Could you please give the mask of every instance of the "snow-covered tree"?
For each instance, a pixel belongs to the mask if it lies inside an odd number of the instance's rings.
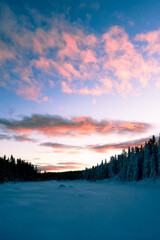
[[[124,150],[122,150],[122,153],[120,158],[122,165],[122,167],[119,174],[120,178],[122,181],[126,181],[127,179],[127,175],[128,161],[126,160],[128,160],[127,156],[127,152]]]
[[[133,172],[135,157],[134,150],[133,146],[129,155],[128,153],[127,169],[127,179],[128,181],[132,181],[133,179]]]
[[[158,159],[157,158],[158,166],[158,175],[160,175],[160,133],[159,135],[158,146],[158,150],[157,157]]]
[[[150,177],[152,177],[152,178],[156,177],[157,173],[157,144],[153,143],[155,144],[152,146],[152,153],[150,161],[150,169],[151,167],[150,173]]]
[[[113,155],[110,159],[110,161],[108,169],[108,174],[110,178],[115,176],[117,173],[117,162],[116,157],[113,157]]]
[[[135,147],[135,154],[133,168],[133,181],[138,181],[140,178],[140,170],[141,166],[140,162],[141,160],[140,155],[140,151],[138,147]]]
[[[151,143],[150,141],[147,143],[145,143],[144,151],[144,155],[143,170],[143,178],[149,178],[150,174],[150,166],[151,152],[152,154],[151,150],[152,146],[151,147]]]

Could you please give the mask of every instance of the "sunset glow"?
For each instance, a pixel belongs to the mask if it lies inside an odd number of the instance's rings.
[[[11,154],[31,162],[40,169],[50,171],[61,171],[81,169],[95,165],[105,159],[109,160],[111,155],[115,155],[130,146],[140,146],[152,135],[158,136],[160,129],[160,115],[158,111],[158,104],[160,100],[160,21],[159,17],[160,5],[159,0],[147,1],[135,1],[131,3],[125,0],[115,1],[67,1],[40,1],[36,2],[31,0],[19,1],[2,0],[0,4],[0,130],[1,151],[0,155],[10,157]]]

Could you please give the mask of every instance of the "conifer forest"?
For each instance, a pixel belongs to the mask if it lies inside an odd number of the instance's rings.
[[[160,137],[158,142],[153,134],[153,137],[146,142],[145,142],[144,146],[137,147],[128,147],[128,150],[123,149],[121,154],[117,155],[111,157],[109,162],[102,160],[101,164],[88,168],[84,170],[75,171],[59,172],[44,172],[40,170],[35,166],[29,162],[18,159],[17,160],[11,155],[10,159],[5,156],[0,158],[0,183],[11,181],[11,182],[20,181],[28,181],[61,180],[65,180],[84,179],[93,181],[100,180],[108,178],[116,178],[120,181],[138,181],[147,178],[156,178],[160,173]]]

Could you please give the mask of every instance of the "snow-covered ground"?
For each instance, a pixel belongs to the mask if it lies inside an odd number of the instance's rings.
[[[59,240],[96,240],[100,239],[109,240],[134,240],[160,240],[160,179],[154,183],[150,181],[144,181],[136,183],[118,183],[105,180],[101,182],[73,181],[61,181],[18,183],[16,184],[8,183],[0,185],[0,240]]]

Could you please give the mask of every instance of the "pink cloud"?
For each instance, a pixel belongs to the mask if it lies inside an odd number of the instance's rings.
[[[147,138],[139,138],[141,139],[131,140],[129,141],[116,143],[104,144],[101,145],[99,144],[88,146],[86,147],[90,150],[98,153],[106,153],[108,150],[113,149],[128,149],[128,147],[132,148],[133,147],[140,147],[140,146],[145,144],[145,142],[149,139]]]
[[[78,170],[83,168],[84,164],[76,162],[66,162],[64,163],[57,163],[56,165],[48,164],[43,164],[45,165],[40,164],[39,163],[38,168],[42,170],[43,171],[61,171],[66,170],[64,171],[69,170]]]
[[[49,100],[49,99],[46,95],[44,98],[43,96],[43,101],[46,102],[50,101]]]
[[[63,42],[64,40],[66,44],[64,47],[65,48],[63,48],[58,51],[58,55],[61,59],[65,60],[63,59],[67,56],[71,58],[71,59],[75,59],[78,58],[79,48],[78,50],[77,44],[73,36],[70,34],[63,32],[62,35]]]
[[[129,93],[133,90],[133,80],[142,85],[142,87],[147,86],[152,74],[159,72],[156,61],[151,60],[145,60],[141,54],[134,46],[129,40],[127,33],[120,27],[116,26],[111,28],[109,32],[103,35],[103,38],[105,42],[105,49],[107,56],[108,54],[109,59],[104,61],[104,69],[112,71],[114,75],[117,80],[115,81],[115,85],[120,94],[125,95]]]
[[[93,99],[92,102],[95,106],[96,103],[96,99]]]
[[[104,40],[105,44],[105,50],[109,58],[114,58],[112,57],[118,56],[124,53],[132,51],[134,47],[132,43],[130,42],[128,38],[128,34],[124,31],[124,29],[118,26],[113,26],[115,27],[111,27],[110,29],[107,33],[103,34],[102,39]]]
[[[95,47],[97,40],[96,36],[94,34],[90,34],[90,35],[83,37],[82,38],[83,43],[86,44],[91,47]]]
[[[141,54],[130,41],[128,35],[124,30],[124,29],[117,26],[111,28],[108,32],[103,35],[104,46],[106,55],[102,59],[101,56],[97,57],[97,53],[95,53],[95,50],[88,49],[84,51],[80,51],[78,47],[84,42],[81,40],[82,32],[79,32],[79,35],[72,36],[74,39],[74,52],[79,53],[79,69],[76,70],[76,74],[68,75],[65,70],[65,73],[60,70],[59,71],[64,77],[66,76],[70,83],[66,83],[64,87],[64,79],[62,82],[62,91],[69,93],[77,93],[83,95],[90,94],[96,96],[113,93],[115,90],[124,97],[130,93],[137,95],[137,91],[134,87],[134,83],[135,81],[143,87],[147,86],[153,74],[159,74],[159,69],[156,61],[150,60],[145,60]],[[85,86],[85,80],[95,78],[95,75],[97,80],[93,86],[90,90],[86,84]],[[74,81],[78,78],[82,82],[83,86],[79,87]],[[113,75],[112,81],[109,74],[111,71]],[[69,56],[69,53],[68,55],[73,62],[73,55]],[[86,65],[92,62],[96,65]],[[100,63],[103,67],[103,72],[100,68]],[[99,44],[97,38],[96,40],[97,44]]]
[[[57,29],[55,28],[51,28],[50,30],[46,31],[41,28],[38,28],[35,33],[32,40],[33,42],[33,48],[35,52],[41,55],[44,55],[45,51],[46,51],[50,48],[53,48],[61,45],[62,43],[62,39],[61,41],[60,36]]]
[[[72,82],[72,79],[79,78],[81,79],[81,75],[78,70],[75,69],[72,64],[64,62],[60,64],[56,63],[58,62],[51,61],[52,65],[59,73],[60,74],[65,78],[67,78],[69,82]]]
[[[11,60],[9,59],[14,59],[15,57],[13,52],[6,49],[0,49],[0,61],[9,60],[7,59]]]
[[[41,143],[40,146],[52,147],[50,148],[55,149],[61,150],[62,153],[62,150],[71,149],[76,149],[79,147],[65,144],[54,143],[50,142],[44,142],[46,143]]]
[[[99,96],[103,94],[111,94],[118,93],[124,97],[130,94],[136,95],[141,92],[140,90],[146,87],[150,84],[160,86],[159,82],[160,66],[159,60],[160,48],[160,30],[145,33],[136,35],[134,39],[130,39],[128,34],[122,27],[114,26],[109,29],[103,34],[99,35],[87,33],[81,28],[75,26],[71,26],[65,19],[59,16],[48,18],[41,16],[38,12],[32,11],[32,15],[37,23],[37,29],[33,29],[26,27],[32,23],[28,20],[28,25],[24,23],[23,17],[19,17],[19,21],[11,11],[5,9],[5,13],[1,18],[3,32],[12,43],[8,47],[1,39],[0,60],[3,64],[0,67],[3,76],[8,72],[8,78],[2,77],[1,86],[13,89],[17,94],[22,96],[26,99],[31,99],[35,101],[39,101],[48,96],[42,96],[43,89],[46,85],[52,87],[56,84],[61,84],[61,91],[70,94],[75,94]],[[7,60],[12,62],[13,68],[8,70]],[[41,27],[41,22],[48,24],[46,29]],[[28,59],[28,51],[31,53]],[[12,77],[15,75],[16,80]]]
[[[89,62],[97,63],[97,60],[95,54],[92,50],[88,49],[86,51],[82,51],[81,53],[81,57],[85,64],[86,63],[91,63]]]
[[[160,30],[158,29],[159,30],[149,32],[145,34],[141,33],[143,34],[137,34],[135,37],[135,39],[136,41],[145,42],[147,43],[147,46],[142,45],[142,50],[147,52],[147,54],[151,56],[151,55],[156,54],[160,54]]]
[[[38,39],[34,38],[33,41],[33,45],[34,51],[39,53],[40,54],[44,53],[43,52],[43,48],[41,44]]]
[[[78,72],[80,71],[78,71],[74,68],[72,64],[68,63],[65,63],[63,66],[65,70],[69,72],[71,74],[76,78],[81,78],[81,74]]]
[[[49,79],[49,84],[52,89],[53,87],[54,89],[55,85],[54,81],[50,80]]]
[[[104,135],[108,133],[125,133],[129,132],[130,133],[134,133],[138,132],[138,133],[147,131],[151,127],[149,124],[136,122],[114,121],[108,121],[106,120],[98,121],[89,117],[76,117],[71,119],[67,119],[57,116],[34,115],[30,117],[25,117],[21,120],[12,120],[0,119],[0,124],[7,129],[17,133],[25,133],[38,132],[42,134],[48,135],[59,136],[70,136],[77,137],[86,135],[92,135],[97,134]]]
[[[41,57],[37,60],[33,60],[32,63],[35,67],[41,69],[46,72],[50,70],[50,60],[46,58],[42,57]]]
[[[88,89],[87,87],[76,89],[73,84],[73,87],[71,84],[67,83],[64,81],[61,82],[62,92],[68,93],[69,94],[73,93],[83,95],[87,95],[89,94],[95,96],[99,96],[103,94],[107,94],[112,92],[112,89],[113,85],[111,80],[107,78],[103,78],[105,79],[100,79],[100,83],[101,85],[96,84],[92,89]]]
[[[68,93],[69,94],[73,93],[73,90],[71,89],[70,88],[65,81],[62,81],[61,84],[62,90],[64,93]]]
[[[52,142],[43,142],[45,143],[41,143],[40,146],[49,147],[53,149],[54,153],[64,153],[65,151],[65,154],[74,155],[72,154],[77,154],[81,153],[80,149],[81,150],[83,149],[84,151],[84,147],[65,144],[56,143]]]
[[[40,146],[44,146],[53,148],[54,150],[58,149],[59,150],[58,153],[63,153],[61,152],[65,151],[65,153],[73,154],[81,152],[79,151],[73,151],[73,153],[69,151],[67,152],[66,150],[74,149],[77,150],[89,150],[100,153],[104,153],[111,149],[126,149],[129,147],[131,148],[136,146],[139,147],[142,145],[146,144],[145,143],[148,139],[148,137],[144,138],[143,138],[132,140],[127,141],[123,142],[114,143],[102,144],[98,144],[82,146],[78,146],[62,144],[49,142],[44,143],[40,144]],[[55,150],[54,152],[56,152]]]
[[[72,80],[70,72],[66,69],[65,68],[64,69],[62,65],[56,62],[52,61],[52,66],[57,70],[60,75],[62,75],[63,78],[64,76],[64,78],[69,80],[70,82]]]
[[[19,86],[17,90],[16,91],[17,95],[23,95],[24,98],[28,100],[33,100],[39,102],[38,98],[39,98],[41,90],[41,86],[38,86],[34,84],[26,85],[22,84],[24,83],[19,83]]]

